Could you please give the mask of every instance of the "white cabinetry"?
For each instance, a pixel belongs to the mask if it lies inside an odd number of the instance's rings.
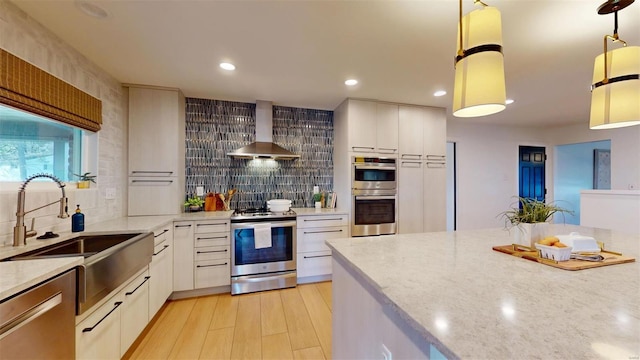
[[[169,224],[154,230],[154,251],[151,262],[149,265],[149,273],[150,277],[149,284],[149,320],[150,322],[171,294],[173,290],[173,224]]]
[[[176,214],[181,213],[184,196],[185,117],[185,100],[181,90],[144,87],[129,86],[129,147],[128,151],[129,161],[129,215],[153,215]]]
[[[343,214],[340,215],[325,214],[321,215],[297,216],[297,271],[298,283],[308,282],[328,279],[332,272],[331,267],[331,250],[326,246],[325,241],[329,239],[348,237],[348,216]]]
[[[180,221],[173,224],[174,230],[174,259],[173,290],[177,291],[194,290],[194,275],[193,271],[194,263],[193,251],[194,247],[194,221]]]
[[[133,343],[146,326],[149,320],[149,285],[148,281],[150,278],[147,271],[145,271],[125,287],[122,291],[122,295],[123,303],[121,307],[121,326],[120,357],[122,357]]]
[[[410,233],[440,231],[446,230],[446,115],[444,109],[437,108],[401,105],[399,109],[399,131],[400,145],[399,174],[398,178],[399,228],[399,233]]]
[[[195,266],[194,273],[195,289],[220,286],[230,285],[230,220],[209,220],[207,221],[198,221],[195,225],[195,246],[193,254]]]
[[[129,280],[112,295],[76,325],[76,359],[116,359],[121,358],[148,323],[148,270],[146,268]]]
[[[369,153],[396,154],[398,149],[398,106],[394,104],[380,103],[372,101],[348,99],[340,106],[344,106],[348,123],[346,123],[348,148],[350,152],[361,153]]]

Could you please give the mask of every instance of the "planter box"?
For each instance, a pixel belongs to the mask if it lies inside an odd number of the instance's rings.
[[[515,244],[527,246],[535,250],[535,243],[543,239],[548,235],[549,227],[549,223],[545,222],[540,223],[523,223],[519,224],[510,230],[513,232],[513,239]]]

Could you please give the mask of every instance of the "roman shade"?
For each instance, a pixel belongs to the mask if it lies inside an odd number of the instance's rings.
[[[102,106],[101,101],[67,83],[13,55],[0,48],[0,103],[63,122],[70,125],[94,132],[100,130],[102,119]]]

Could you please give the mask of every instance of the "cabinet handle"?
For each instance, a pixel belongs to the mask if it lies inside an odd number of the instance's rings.
[[[309,222],[326,221],[340,221],[343,219],[341,218],[323,218],[319,219],[304,219],[305,222]]]
[[[341,229],[337,229],[339,230],[334,230],[316,231],[304,231],[304,234],[309,234],[326,233],[331,233],[340,232],[344,231]]]
[[[132,171],[131,174],[170,174],[168,175],[173,174],[173,171]]]
[[[203,265],[197,265],[197,268],[212,267],[219,266],[223,266],[229,264],[226,262],[222,264]]]
[[[169,231],[168,229],[164,229],[160,234],[156,235],[154,235],[154,238],[156,238],[164,234]]]
[[[224,223],[210,224],[195,224],[198,226],[216,226],[225,225],[229,224],[226,222],[222,222]]]
[[[193,225],[189,224],[187,225],[175,225],[176,228],[186,227],[190,227]]]
[[[227,236],[218,236],[214,237],[197,237],[196,240],[202,240],[219,239],[226,239],[229,237]]]
[[[446,163],[444,162],[427,162],[426,164],[427,168],[444,168],[446,167]]]
[[[317,258],[325,257],[329,257],[332,255],[330,254],[328,255],[323,255],[307,256],[302,256],[306,259]]]
[[[62,292],[59,292],[52,296],[12,319],[11,319],[0,328],[0,339],[5,337],[17,330],[24,324],[28,323],[43,315],[50,310],[62,303]]]
[[[398,150],[397,149],[389,148],[378,148],[379,152],[394,153]]]
[[[126,296],[132,295],[133,294],[146,282],[150,279],[150,276],[146,276],[144,279],[144,281],[137,286],[134,290],[130,292],[126,292],[125,295]]]
[[[163,251],[167,249],[170,246],[168,245],[164,245],[164,247],[156,253],[152,253],[154,254],[151,256],[155,256],[159,254]]]
[[[426,160],[445,160],[446,156],[444,155],[431,155],[427,154],[426,156]]]
[[[421,159],[421,155],[419,154],[402,154],[401,157],[401,159],[414,160],[419,160]]]
[[[223,249],[225,250],[208,251],[199,251],[195,252],[198,254],[213,253],[220,253],[227,252],[227,249]]]
[[[81,331],[84,333],[85,332],[90,332],[94,330],[98,325],[112,313],[122,304],[122,301],[119,301],[115,303],[113,308],[102,318],[93,326],[91,327],[85,328]]]
[[[421,162],[419,161],[402,161],[401,164],[401,166],[405,167],[414,168],[419,168],[421,164]]]
[[[356,146],[351,148],[353,149],[351,150],[355,151],[362,150],[366,150],[364,151],[368,150],[372,151],[376,149],[373,147],[358,147]]]
[[[172,180],[133,180],[130,182],[135,183],[171,183],[174,181]]]

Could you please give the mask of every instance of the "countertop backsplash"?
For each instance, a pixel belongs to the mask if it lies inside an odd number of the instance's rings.
[[[333,111],[273,106],[273,142],[301,156],[298,160],[279,161],[259,159],[250,160],[230,158],[227,153],[255,141],[256,124],[255,113],[256,104],[204,99],[186,98],[186,195],[196,194],[196,186],[203,186],[206,192],[225,192],[233,187],[238,191],[232,201],[231,208],[262,207],[268,199],[281,198],[292,200],[294,207],[312,207],[313,186],[318,186],[323,191],[331,191],[333,187]]]

